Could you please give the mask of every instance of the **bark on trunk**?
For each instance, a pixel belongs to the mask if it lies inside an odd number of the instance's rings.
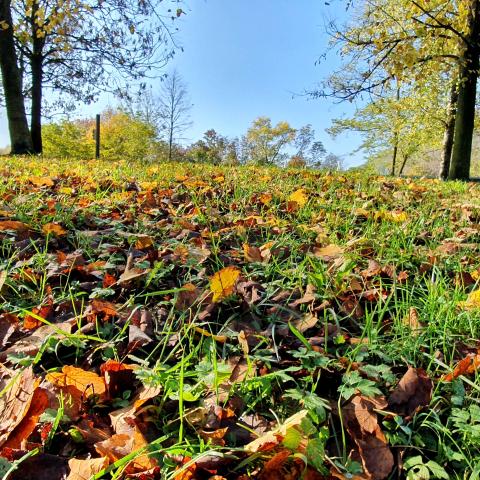
[[[32,152],[32,143],[26,114],[22,88],[22,79],[15,50],[12,23],[11,8],[11,4],[10,0],[0,0],[0,23],[5,22],[9,27],[5,29],[0,28],[0,66],[4,91],[12,154],[27,154]]]
[[[471,10],[468,21],[468,32],[466,49],[460,70],[460,80],[458,96],[453,150],[448,178],[452,180],[468,180],[470,171],[471,155],[475,116],[476,91],[479,66],[479,56],[478,39],[480,35],[480,0],[473,0]]]
[[[42,122],[41,118],[42,106],[42,90],[43,74],[41,57],[32,56],[31,62],[32,82],[31,114],[31,131],[33,148],[35,153],[40,154],[42,153]]]
[[[440,174],[440,178],[444,180],[448,179],[454,141],[456,110],[458,98],[458,87],[457,87],[456,79],[452,84],[447,114],[447,120],[445,126],[442,153],[442,166]]]
[[[398,154],[399,138],[399,134],[397,130],[396,129],[394,136],[394,145],[392,161],[391,176],[395,176],[396,167],[396,163]],[[400,99],[400,88],[401,87],[397,86],[396,97],[397,103]],[[398,117],[398,113],[397,111],[397,115]]]
[[[403,157],[403,161],[399,172],[399,176],[403,175],[404,169],[408,160],[409,156],[410,155],[405,154]]]
[[[396,162],[398,154],[398,134],[395,134],[395,142],[393,152],[392,162],[391,175],[394,176],[395,176],[396,166]]]
[[[32,55],[30,60],[32,85],[31,96],[31,133],[34,152],[38,154],[42,153],[42,102],[43,78],[43,58],[44,36],[37,35],[37,26],[35,22],[36,10],[39,4],[35,1],[32,8],[32,27],[33,49]]]

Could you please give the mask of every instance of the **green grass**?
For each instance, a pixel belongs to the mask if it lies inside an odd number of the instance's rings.
[[[471,184],[389,178],[253,167],[222,168],[205,165],[89,162],[80,166],[64,160],[5,159],[0,174],[0,221],[15,220],[28,225],[28,231],[1,231],[0,269],[8,273],[1,292],[1,311],[20,319],[10,349],[36,332],[22,329],[22,321],[28,313],[45,325],[76,319],[71,332],[57,331],[44,338],[35,353],[11,352],[3,361],[16,372],[32,364],[38,379],[71,364],[99,373],[99,366],[110,359],[137,366],[133,386],[120,385],[119,398],[82,399],[82,415],[103,430],[110,428],[109,413],[132,403],[142,384],[159,387],[158,393],[136,417],[148,446],[115,461],[92,478],[123,478],[135,459],[148,452],[157,463],[156,478],[173,479],[190,469],[201,479],[215,471],[225,478],[260,478],[263,465],[284,447],[293,453],[281,467],[297,479],[305,466],[326,475],[331,470],[344,475],[360,473],[362,466],[348,457],[356,443],[341,414],[355,395],[370,397],[389,396],[409,367],[422,368],[433,381],[432,401],[410,416],[395,414],[389,409],[378,410],[379,425],[396,460],[389,478],[480,478],[480,381],[476,371],[447,383],[443,379],[463,357],[480,349],[480,309],[460,306],[480,281],[479,239],[480,187]],[[74,440],[79,418],[56,423],[54,432],[43,445],[38,432],[45,424],[41,422],[30,438],[42,454],[82,458],[99,455],[89,442]],[[291,429],[277,449],[248,454],[244,447],[262,431],[245,420],[253,416],[269,430],[303,408],[309,411],[309,421],[296,430],[303,440],[295,443]],[[248,286],[212,305],[209,277],[230,264],[238,268]],[[151,342],[134,350],[127,348],[130,328],[143,310],[152,318]],[[150,269],[144,276],[123,285],[117,282],[129,255],[139,270]],[[244,244],[257,248],[269,243],[269,262],[248,262],[244,255]],[[112,302],[120,315],[89,314],[94,299]],[[329,260],[315,255],[315,249],[332,244],[342,247],[343,253]],[[294,324],[310,312],[317,316],[316,324],[302,333]],[[33,310],[51,298],[55,309],[46,320]],[[307,196],[306,205],[289,205],[289,195],[302,188]],[[55,221],[68,232],[60,236],[44,233],[41,227]],[[304,295],[308,284],[315,288],[314,299],[291,307],[291,303]],[[198,292],[186,304],[181,302],[185,284],[194,284]],[[140,234],[151,236],[152,246],[135,248]],[[74,268],[65,255],[81,254],[81,268]],[[413,331],[407,320],[414,308],[420,327]],[[113,286],[103,286],[106,272],[117,279]],[[90,272],[85,266],[99,261],[105,262]],[[23,466],[9,458],[8,469]],[[266,193],[272,200],[261,202]]]

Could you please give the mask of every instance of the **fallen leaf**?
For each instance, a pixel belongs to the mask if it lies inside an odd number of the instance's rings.
[[[462,375],[471,375],[475,374],[478,369],[480,369],[480,353],[478,354],[473,354],[466,357],[458,362],[453,371],[453,372],[448,374],[443,377],[444,381],[449,382],[458,377]]]
[[[241,272],[238,268],[233,266],[229,266],[224,268],[217,272],[211,277],[210,282],[210,288],[213,294],[212,302],[217,302],[222,300],[233,294],[235,285],[240,277]]]
[[[419,320],[419,316],[418,312],[415,307],[410,307],[409,312],[403,319],[403,324],[411,329],[411,330],[414,335],[418,335],[419,331],[423,328],[423,326]]]
[[[13,431],[22,421],[26,415],[30,407],[38,382],[34,376],[32,367],[26,367],[23,371],[15,372],[8,371],[5,367],[1,366],[0,371],[4,377],[2,380],[1,391],[5,392],[0,399],[0,446],[4,445]]]
[[[410,367],[404,375],[388,399],[388,403],[389,409],[399,414],[405,415],[409,417],[413,415],[418,408],[428,406],[432,397],[433,383],[426,373],[423,369]]]
[[[304,189],[299,189],[294,192],[288,197],[288,201],[291,202],[295,203],[299,206],[301,207],[305,205],[307,203],[308,199],[308,198]]]
[[[315,247],[313,251],[314,256],[322,259],[326,261],[330,261],[335,259],[339,257],[344,253],[344,249],[340,246],[333,244],[321,248]]]
[[[30,228],[24,223],[19,221],[9,220],[3,220],[5,221],[0,221],[0,231],[10,230],[18,232],[26,231]]]
[[[65,365],[62,369],[62,373],[51,373],[47,374],[46,379],[54,385],[61,388],[68,387],[74,387],[78,390],[83,393],[84,396],[97,395],[104,395],[106,390],[104,379],[98,375],[96,373],[72,366]]]
[[[79,459],[73,458],[68,461],[68,465],[70,469],[70,472],[66,480],[89,480],[96,474],[97,474],[107,467],[109,462],[107,457],[100,457],[102,458],[88,459]]]
[[[19,424],[15,428],[7,440],[2,447],[5,448],[20,449],[24,441],[30,436],[37,426],[40,417],[49,405],[49,399],[46,390],[39,388],[35,388],[32,398],[30,406],[25,416]]]
[[[66,234],[67,234],[67,230],[66,230],[60,225],[56,223],[48,223],[42,226],[42,230],[45,235],[52,234],[56,236],[62,236]]]
[[[382,398],[376,399],[365,397],[357,394],[342,410],[343,420],[349,434],[356,445],[360,456],[366,477],[373,480],[383,480],[388,477],[394,466],[394,457],[387,443],[386,438],[379,425],[377,415],[374,410],[384,408],[388,405]]]
[[[301,410],[287,419],[286,421],[273,430],[267,432],[251,442],[244,447],[245,451],[252,453],[271,450],[281,443],[286,436],[290,429],[296,429],[300,426],[302,421],[308,414],[308,410]]]
[[[480,308],[480,290],[477,290],[473,291],[468,295],[466,300],[458,303],[459,306],[465,310],[475,310]]]

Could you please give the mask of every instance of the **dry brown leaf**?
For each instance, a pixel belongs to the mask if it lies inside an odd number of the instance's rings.
[[[423,369],[410,367],[402,378],[399,383],[390,396],[388,400],[389,409],[397,413],[409,416],[413,415],[417,409],[424,407],[429,405],[432,395],[433,387],[433,383],[426,373]]]
[[[70,472],[66,480],[89,480],[96,474],[100,472],[107,467],[109,462],[107,457],[100,457],[102,458],[88,459],[79,459],[73,458],[68,461]]]
[[[22,446],[22,442],[26,441],[38,425],[39,418],[49,406],[49,398],[45,389],[39,388],[35,388],[29,409],[25,416],[13,431],[6,442],[1,446],[4,448],[20,449]]]
[[[244,256],[246,261],[252,263],[254,263],[259,262],[257,263],[263,262],[262,252],[261,252],[260,248],[244,243],[243,248]]]
[[[325,261],[331,261],[335,259],[340,257],[344,253],[344,249],[340,246],[333,244],[320,248],[316,246],[313,251],[315,257],[323,259]]]
[[[423,328],[423,326],[419,320],[419,316],[418,312],[415,307],[411,307],[408,314],[403,318],[403,324],[411,329],[414,335],[418,335],[419,331]]]
[[[135,248],[139,250],[146,249],[152,246],[153,246],[154,242],[153,238],[151,236],[147,235],[138,235],[135,244]]]
[[[2,389],[5,393],[0,399],[0,446],[4,445],[13,431],[22,421],[29,409],[36,389],[37,389],[38,383],[34,376],[32,367],[29,367],[19,372],[11,372],[7,370],[2,366],[0,372],[6,377],[3,382]]]
[[[118,284],[122,286],[123,286],[129,282],[135,280],[145,277],[150,271],[150,269],[142,269],[134,267],[133,268],[127,269],[121,274],[118,280]]]
[[[366,477],[373,480],[383,480],[388,477],[394,466],[394,460],[392,452],[388,446],[386,438],[379,426],[377,416],[373,409],[385,408],[386,404],[383,398],[377,399],[373,399],[357,395],[342,409],[343,420],[350,435],[357,447]]]
[[[298,428],[303,420],[308,414],[308,410],[301,410],[287,419],[286,421],[273,430],[265,433],[244,447],[245,451],[252,453],[256,453],[260,451],[267,451],[272,449],[281,443],[286,436],[288,431],[291,429]]]
[[[314,315],[310,313],[306,313],[303,317],[292,322],[291,322],[294,327],[302,333],[303,333],[316,325],[318,321],[318,318]]]

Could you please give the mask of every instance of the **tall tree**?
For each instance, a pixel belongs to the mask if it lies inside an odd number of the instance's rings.
[[[281,163],[286,159],[286,154],[284,153],[285,147],[294,142],[296,135],[296,130],[289,125],[288,122],[283,121],[279,122],[276,126],[272,126],[271,118],[266,117],[259,117],[253,122],[246,135],[246,139],[250,146],[250,151],[251,159],[256,162],[263,165]]]
[[[457,104],[455,116],[455,131],[453,148],[448,178],[468,180],[470,172],[471,156],[475,117],[477,82],[479,73],[480,61],[480,0],[465,0],[466,19],[464,31],[461,37],[462,43],[460,49],[460,69]]]
[[[172,56],[176,46],[172,35],[170,19],[175,19],[184,12],[179,8],[172,8],[166,5],[161,9],[158,1],[114,0],[12,0],[13,17],[16,45],[22,64],[26,90],[31,100],[31,132],[34,150],[40,153],[42,149],[41,129],[44,106],[44,89],[52,89],[56,94],[54,107],[69,108],[77,101],[92,102],[100,92],[107,91],[120,95],[125,93],[130,82],[139,82],[146,77],[158,75],[159,70]],[[168,0],[169,5],[179,6],[180,2],[176,0]]]
[[[12,154],[22,154],[31,153],[32,149],[32,143],[26,115],[25,107],[22,89],[22,79],[21,72],[18,65],[14,42],[14,34],[12,17],[11,12],[11,0],[0,0],[0,66],[2,77],[2,81],[6,104],[7,118],[8,120]]]
[[[190,112],[192,107],[188,93],[187,87],[178,71],[174,70],[164,81],[162,85],[160,94],[158,98],[159,104],[160,132],[168,144],[168,160],[172,161],[174,143],[183,139],[183,135],[191,126]]]
[[[478,47],[480,28],[479,0],[460,0],[453,2],[449,0],[364,0],[357,3],[359,9],[353,25],[340,28],[332,25],[333,46],[338,48],[347,61],[341,70],[331,75],[327,84],[327,91],[315,91],[313,95],[330,94],[343,99],[352,99],[364,93],[377,95],[392,82],[415,82],[433,72],[447,73],[460,69],[455,136],[459,140],[454,142],[450,178],[467,179],[469,173],[474,116],[476,80],[478,76]]]

